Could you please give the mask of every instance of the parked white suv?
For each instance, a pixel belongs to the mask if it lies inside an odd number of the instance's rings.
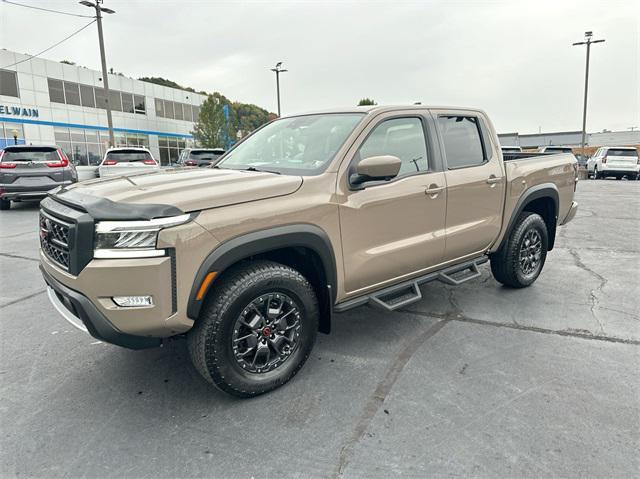
[[[624,176],[631,180],[637,180],[640,176],[640,161],[638,155],[638,150],[634,147],[601,147],[597,151],[587,162],[588,175],[596,179],[608,177],[615,177],[619,180]]]
[[[139,147],[119,147],[107,149],[104,158],[99,167],[99,177],[124,175],[133,173],[150,172],[159,169],[160,165],[153,157],[151,153],[148,149]]]

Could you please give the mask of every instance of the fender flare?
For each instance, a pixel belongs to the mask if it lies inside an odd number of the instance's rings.
[[[559,213],[559,194],[557,186],[553,183],[544,183],[530,187],[520,197],[510,217],[509,222],[499,246],[495,251],[501,249],[507,241],[517,219],[528,204],[533,201],[542,198],[551,198],[554,203],[554,216],[555,220],[553,226],[553,231],[549,231],[549,246],[548,250],[552,250],[555,239],[555,228],[557,224]]]
[[[316,226],[308,224],[291,224],[252,232],[233,238],[218,245],[205,259],[199,268],[193,283],[189,297],[187,309],[187,316],[195,321],[199,315],[203,301],[196,300],[197,291],[209,272],[222,272],[237,262],[255,255],[289,247],[305,247],[315,252],[321,260],[329,293],[326,297],[329,301],[329,316],[335,301],[335,295],[337,280],[336,260],[331,242],[325,231]]]

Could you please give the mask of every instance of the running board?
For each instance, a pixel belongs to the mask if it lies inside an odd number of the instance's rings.
[[[334,307],[334,312],[342,312],[368,303],[376,307],[389,311],[393,311],[407,306],[421,300],[422,296],[419,286],[426,283],[437,280],[450,285],[457,286],[482,276],[478,266],[488,261],[488,257],[485,256],[418,277],[339,304]]]

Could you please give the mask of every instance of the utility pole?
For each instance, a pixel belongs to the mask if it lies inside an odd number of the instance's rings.
[[[279,118],[281,115],[280,96],[279,75],[281,73],[289,71],[281,68],[282,64],[282,62],[278,62],[274,68],[270,70],[276,73],[277,100],[278,116]]]
[[[99,43],[103,79],[106,102],[106,108],[109,139],[109,146],[111,147],[115,146],[111,106],[109,100],[109,93],[108,76],[105,52],[102,25],[102,13],[113,14],[115,11],[101,6],[104,0],[95,0],[95,3],[85,0],[78,2],[81,4],[95,9],[98,29]]]
[[[591,44],[604,42],[604,39],[596,40],[592,40],[593,32],[588,30],[585,34],[585,41],[573,43],[573,46],[586,45],[586,62],[585,79],[584,96],[583,111],[582,134],[581,146],[583,154],[586,142],[586,124],[587,108],[588,88],[589,72],[590,52]]]

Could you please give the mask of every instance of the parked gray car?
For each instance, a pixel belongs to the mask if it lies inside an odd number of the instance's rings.
[[[69,161],[62,150],[55,146],[37,146],[17,145],[6,147],[0,151],[0,210],[10,209],[11,201],[38,200],[46,196],[48,191],[59,186],[65,186],[78,181],[77,174],[75,167]]]

